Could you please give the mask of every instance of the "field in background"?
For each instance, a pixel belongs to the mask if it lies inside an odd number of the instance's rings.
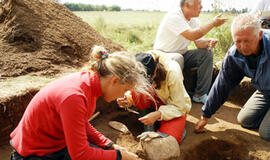
[[[73,12],[83,20],[89,24],[103,36],[112,40],[117,43],[121,44],[128,51],[132,53],[144,52],[152,49],[156,33],[159,25],[163,17],[167,13],[163,12],[153,12],[131,11],[123,11],[119,12]],[[230,14],[222,15],[230,20],[221,27],[214,29],[207,34],[204,38],[215,38],[219,39],[219,42],[214,50],[214,62],[222,60],[229,47],[232,45],[232,41],[230,31],[230,27],[231,21],[234,16]],[[215,15],[211,13],[202,13],[200,17],[201,26],[202,25],[209,22]],[[193,42],[189,47],[190,49],[195,48]]]

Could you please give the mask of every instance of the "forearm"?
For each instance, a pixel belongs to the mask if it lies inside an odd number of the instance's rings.
[[[225,85],[221,86],[214,83],[214,84],[209,93],[207,101],[203,106],[202,109],[202,116],[206,118],[210,118],[212,115],[216,113],[216,112],[226,100],[230,91],[229,88],[231,87],[227,86],[225,88]]]
[[[89,141],[94,144],[98,146],[103,148],[107,148],[111,146],[113,143],[112,141],[96,130],[93,126],[88,123],[86,125],[86,131],[88,139],[88,141]]]
[[[173,105],[163,105],[161,106],[160,106],[159,110],[161,114],[161,120],[165,120],[166,121],[171,120],[175,118],[181,117],[182,115],[186,114],[186,109],[185,111],[184,107],[180,108]]]
[[[207,34],[209,31],[215,27],[214,22],[215,21],[211,21],[211,22],[204,25],[199,28],[199,32],[200,38]]]
[[[229,94],[240,82],[243,79],[244,75],[232,60],[231,56],[227,56],[223,63],[222,67],[208,95],[208,97],[207,101],[203,107],[202,108],[203,113],[203,117],[210,118],[220,107],[227,99],[229,95]]]
[[[187,39],[193,41],[194,41],[202,37],[206,34],[212,29],[215,27],[217,27],[225,23],[228,19],[226,18],[221,18],[221,15],[216,16],[210,23],[209,23],[198,28],[191,29],[187,30],[180,34],[183,36]]]
[[[212,29],[215,27],[214,24],[214,23],[212,20],[211,22],[198,28],[195,28],[191,30],[192,34],[192,37],[191,35],[190,40],[194,41],[199,39],[200,38],[201,38],[205,35]]]

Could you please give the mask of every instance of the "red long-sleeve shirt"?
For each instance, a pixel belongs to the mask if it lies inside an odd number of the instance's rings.
[[[88,119],[95,111],[97,98],[102,95],[101,87],[98,75],[97,73],[82,72],[80,73],[75,73],[50,83],[39,91],[30,102],[20,122],[16,128],[11,134],[12,144],[18,153],[23,156],[27,156],[31,155],[42,156],[47,155],[60,150],[67,146],[70,156],[74,160],[115,160],[117,155],[116,150],[106,150],[94,148],[89,146],[88,142],[101,147],[105,147],[112,142],[100,133],[88,123]]]

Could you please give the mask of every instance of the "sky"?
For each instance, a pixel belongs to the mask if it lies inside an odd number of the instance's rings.
[[[74,3],[81,3],[99,5],[103,5],[103,4],[107,6],[117,5],[124,9],[130,8],[136,10],[143,10],[141,9],[148,10],[156,10],[167,11],[174,8],[179,6],[179,0],[60,0],[61,3],[67,3],[65,2]],[[222,7],[221,8],[229,9],[231,8],[235,8],[239,10],[243,8],[247,8],[251,9],[254,4],[254,3],[259,0],[219,0]],[[203,10],[212,10],[212,8],[211,4],[213,4],[214,0],[202,0]]]

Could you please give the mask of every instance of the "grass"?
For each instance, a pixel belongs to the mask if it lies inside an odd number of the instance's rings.
[[[128,51],[132,53],[144,52],[148,50],[152,49],[156,33],[160,22],[165,14],[165,12],[146,12],[125,11],[121,12],[73,12],[83,20],[89,24],[102,35],[107,38],[108,38],[121,45]]]
[[[164,12],[153,12],[131,11],[123,11],[119,12],[73,12],[83,20],[89,24],[102,35],[107,38],[109,38],[123,46],[128,51],[132,53],[144,52],[152,49],[158,27],[162,19],[166,13]],[[230,29],[231,20],[236,15],[228,14],[223,16],[229,19],[229,21],[220,27],[215,28],[208,33],[204,38],[215,38],[219,39],[219,43],[217,45],[214,49],[214,61],[216,62],[222,60],[225,54],[229,48],[232,44]],[[208,23],[210,19],[213,19],[215,15],[211,13],[202,13],[200,16],[201,25]],[[189,47],[191,49],[195,48],[195,46],[192,42]]]

